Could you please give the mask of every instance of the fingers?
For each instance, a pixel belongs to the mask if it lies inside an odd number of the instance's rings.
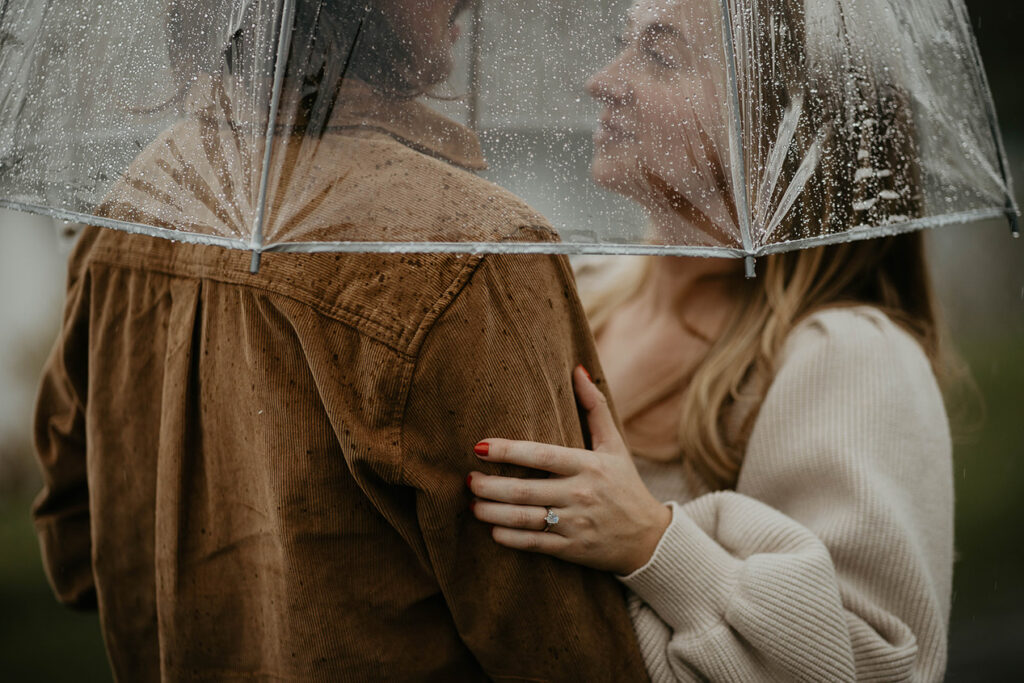
[[[564,476],[576,474],[580,471],[580,454],[587,452],[553,445],[524,441],[514,441],[502,439],[488,439],[477,444],[473,450],[480,458],[489,462],[506,463],[549,472]]]
[[[487,475],[473,471],[467,479],[467,484],[475,496],[492,501],[516,505],[553,506],[562,506],[565,502],[565,494],[561,480],[535,479],[526,479]]]
[[[566,538],[557,534],[546,532],[517,529],[495,526],[492,531],[492,538],[501,545],[518,550],[542,553],[561,557],[568,549],[571,542]]]
[[[606,398],[593,381],[584,367],[580,365],[575,368],[573,375],[574,385],[577,397],[586,411],[594,450],[600,450],[602,446],[617,447],[622,441]]]
[[[520,506],[481,500],[476,500],[472,506],[473,513],[480,521],[499,526],[536,531],[543,531],[547,526],[546,518],[547,514],[547,508],[538,506]]]

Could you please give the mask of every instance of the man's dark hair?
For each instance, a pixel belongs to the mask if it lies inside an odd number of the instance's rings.
[[[375,0],[297,0],[292,27],[291,45],[285,75],[289,87],[300,88],[302,101],[312,123],[330,109],[338,89],[346,78],[354,78],[390,97],[409,98],[423,93],[427,86],[416,82],[416,66],[406,40],[397,34]],[[239,8],[229,0],[171,0],[167,20],[169,60],[182,89],[200,72],[229,75],[244,82],[260,79],[271,80],[276,57],[277,31],[275,17],[257,14],[259,8],[254,4]]]
[[[416,83],[413,58],[407,46],[409,41],[398,35],[376,2],[369,0],[300,0],[297,4],[288,74],[296,78],[313,79],[331,84],[343,78],[354,77],[392,96],[414,96],[422,93],[422,86]]]

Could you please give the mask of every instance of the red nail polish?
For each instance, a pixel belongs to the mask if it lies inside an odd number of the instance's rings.
[[[472,478],[472,474],[468,474],[465,481],[466,481],[466,485],[469,486],[471,483]]]
[[[477,504],[477,500],[472,500],[469,505],[470,509],[471,512],[475,512],[475,508]]]
[[[489,444],[485,442],[480,442],[475,445],[473,450],[476,455],[481,456],[487,456],[489,452]]]
[[[590,374],[585,367],[581,364],[579,366],[586,378],[593,384],[593,380]]]

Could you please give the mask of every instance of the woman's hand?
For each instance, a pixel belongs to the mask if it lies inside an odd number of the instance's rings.
[[[476,518],[493,525],[493,540],[507,547],[552,555],[564,560],[619,574],[628,574],[647,563],[671,520],[671,510],[653,497],[643,483],[613,419],[607,401],[581,365],[574,370],[575,393],[587,412],[594,450],[573,449],[539,443],[493,439],[482,440],[474,449],[478,457],[488,462],[512,464],[545,471],[555,475],[545,479],[524,479],[471,473],[466,482],[477,497],[472,506]],[[549,512],[559,520],[549,525],[545,520]]]

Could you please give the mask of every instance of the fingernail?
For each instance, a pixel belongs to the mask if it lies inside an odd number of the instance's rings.
[[[585,367],[581,364],[578,366],[583,373],[589,382],[593,383],[593,380],[590,374]]]
[[[487,456],[489,452],[489,444],[485,442],[480,442],[475,445],[473,450],[476,455],[481,456]]]
[[[472,478],[472,474],[468,474],[465,481],[466,481],[466,485],[469,486],[471,483]]]
[[[469,505],[470,509],[470,511],[475,513],[475,508],[477,504],[477,500],[472,500]]]

